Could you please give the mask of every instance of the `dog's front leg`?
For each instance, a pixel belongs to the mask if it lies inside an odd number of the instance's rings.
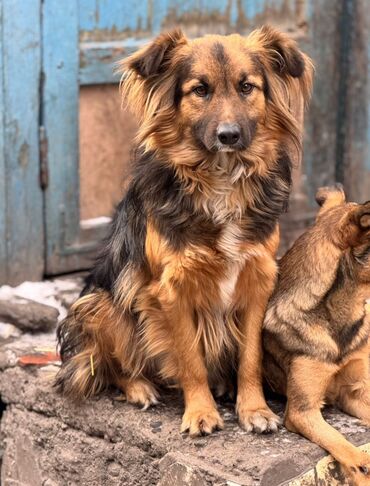
[[[338,370],[338,366],[327,362],[321,362],[310,357],[300,356],[293,359],[289,371],[287,397],[288,401],[285,419],[285,424],[289,431],[299,433],[328,451],[334,458],[340,462],[346,475],[353,480],[349,483],[357,486],[370,485],[370,455],[354,446],[341,434],[324,420],[320,409],[324,402],[326,394],[333,379],[335,380]]]
[[[208,376],[200,343],[196,335],[196,329],[193,319],[194,311],[183,296],[179,294],[168,299],[161,299],[161,306],[166,315],[172,339],[173,349],[169,350],[172,354],[172,361],[176,367],[173,374],[184,392],[185,408],[180,432],[188,431],[192,437],[209,434],[214,430],[223,428],[223,421],[219,414],[208,384]]]
[[[239,350],[238,389],[236,408],[241,427],[248,432],[253,431],[259,433],[276,431],[280,421],[279,417],[272,412],[265,401],[262,384],[262,325],[267,304],[274,287],[276,272],[276,264],[272,256],[266,254],[266,258],[260,258],[252,265],[247,265],[241,277],[240,287],[243,291],[245,304],[241,308],[239,316],[240,322],[241,339]]]

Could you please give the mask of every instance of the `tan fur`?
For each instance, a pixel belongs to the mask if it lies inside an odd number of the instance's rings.
[[[264,361],[264,371],[267,381],[274,390],[287,395],[288,401],[285,419],[285,424],[289,430],[302,434],[330,452],[341,464],[345,472],[354,485],[370,485],[370,456],[357,449],[323,419],[320,410],[325,403],[337,405],[344,411],[361,419],[370,426],[369,334],[370,330],[370,317],[365,302],[370,296],[370,236],[366,222],[370,209],[370,203],[362,204],[346,203],[342,188],[321,188],[317,194],[317,200],[322,206],[318,214],[316,224],[300,238],[283,258],[280,264],[280,277],[267,311],[264,323],[264,344],[266,351]]]

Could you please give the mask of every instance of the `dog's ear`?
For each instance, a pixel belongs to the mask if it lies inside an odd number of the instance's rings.
[[[322,215],[326,213],[330,209],[336,206],[346,203],[346,198],[343,186],[339,183],[334,184],[336,185],[331,186],[327,186],[321,187],[317,190],[315,198],[317,203],[320,207],[316,219],[318,221]]]
[[[362,229],[366,230],[370,229],[370,213],[366,213],[368,214],[363,214],[360,218],[360,225]]]
[[[259,64],[264,78],[264,91],[268,102],[267,109],[270,113],[268,117],[277,121],[277,123],[288,136],[287,141],[288,148],[295,162],[299,162],[301,158],[301,147],[304,109],[307,105],[311,95],[313,74],[313,64],[308,56],[301,52],[296,42],[287,35],[270,26],[265,26],[252,32],[246,39],[246,47],[256,59],[256,64]]]
[[[317,190],[315,198],[317,203],[320,207],[330,205],[330,207],[344,203],[346,200],[343,186],[341,183],[337,183],[333,186],[329,186],[321,187]]]
[[[176,94],[178,65],[182,62],[174,62],[177,55],[187,43],[187,39],[179,28],[163,34],[155,38],[152,42],[119,63],[116,71],[122,74],[120,87],[123,101],[137,117],[141,123],[137,141],[144,146],[150,145],[158,132],[157,127],[172,127],[175,122],[176,112],[175,98]]]
[[[367,231],[370,229],[370,201],[368,201],[363,204],[360,205],[361,210],[360,208],[359,226],[360,226],[362,230]]]
[[[292,95],[298,86],[298,92],[292,97],[301,96],[305,106],[309,100],[312,89],[312,83],[314,71],[313,64],[310,58],[300,50],[296,42],[286,34],[270,26],[265,26],[252,32],[247,39],[247,46],[256,53],[257,57],[264,68],[267,83],[273,91],[274,78],[281,81]],[[292,104],[297,105],[299,104],[296,99]],[[295,107],[299,112],[299,106]]]
[[[181,29],[175,29],[167,33],[164,33],[155,38],[149,45],[141,49],[126,60],[122,62],[125,69],[133,71],[140,76],[145,79],[150,77],[154,77],[164,72],[170,61],[174,50],[178,45],[187,43],[187,41]]]
[[[273,70],[282,76],[289,75],[295,78],[300,78],[305,73],[307,61],[308,61],[298,47],[297,43],[287,35],[270,26],[266,25],[256,31],[252,34],[256,42],[263,51],[263,53]]]

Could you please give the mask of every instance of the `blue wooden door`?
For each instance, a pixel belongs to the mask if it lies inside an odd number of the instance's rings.
[[[369,111],[369,10],[367,0],[70,0],[0,0],[0,7],[0,167],[0,283],[40,278],[44,274],[50,275],[88,268],[106,226],[80,219],[79,194],[80,186],[78,140],[79,88],[95,84],[118,83],[118,78],[113,74],[114,62],[132,52],[162,30],[180,26],[190,36],[212,33],[249,32],[255,27],[267,22],[289,32],[312,57],[316,65],[315,89],[310,110],[306,118],[304,164],[296,174],[296,183],[288,225],[295,227],[305,226],[314,211],[313,195],[317,186],[342,180],[354,199],[370,198]]]

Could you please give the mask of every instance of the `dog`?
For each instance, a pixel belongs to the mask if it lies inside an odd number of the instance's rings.
[[[274,286],[276,273],[275,253],[279,242],[278,218],[286,208],[291,186],[291,167],[301,151],[301,124],[294,107],[309,100],[312,78],[312,62],[288,36],[270,27],[264,27],[245,38],[239,35],[211,36],[190,40],[179,30],[162,34],[147,46],[132,55],[121,63],[123,97],[140,121],[132,179],[126,195],[118,207],[108,236],[81,295],[58,330],[58,339],[63,363],[56,384],[64,393],[77,399],[95,394],[111,385],[119,388],[128,402],[146,407],[158,401],[158,385],[178,386],[184,392],[185,408],[181,429],[193,436],[208,434],[224,426],[211,391],[227,388],[233,370],[237,370],[238,395],[236,405],[240,424],[246,430],[260,432],[277,429],[278,419],[267,406],[262,389],[261,327],[267,303]]]
[[[338,185],[319,189],[316,199],[321,206],[315,224],[303,234],[281,260],[277,285],[269,304],[263,326],[264,360],[264,373],[270,386],[276,391],[287,396],[285,424],[288,429],[301,434],[325,449],[342,465],[345,473],[356,484],[370,484],[370,455],[360,451],[324,420],[320,411],[324,403],[336,405],[345,412],[359,418],[370,426],[369,334],[370,328],[370,312],[366,301],[370,296],[370,201],[363,204],[347,203],[342,187]]]

